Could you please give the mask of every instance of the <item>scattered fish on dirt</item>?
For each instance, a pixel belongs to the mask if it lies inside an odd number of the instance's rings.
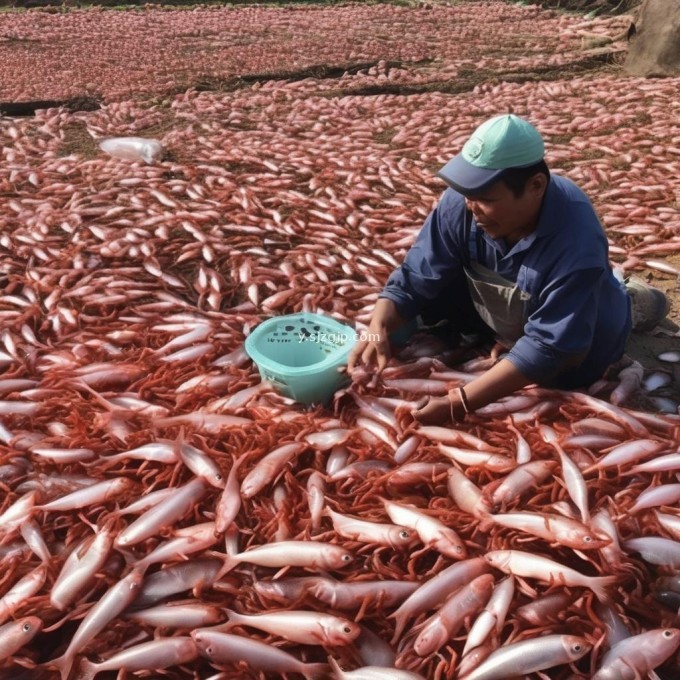
[[[286,10],[265,7],[154,11],[136,12],[0,13],[0,32],[41,42],[33,58],[53,69],[22,68],[20,80],[1,78],[1,97],[73,96],[92,82],[103,82],[102,107],[95,112],[46,107],[29,118],[0,117],[0,486],[0,678],[96,677],[99,673],[160,673],[172,679],[260,676],[271,671],[312,677],[459,678],[478,680],[541,672],[554,677],[610,677],[624,667],[642,675],[662,666],[677,676],[680,539],[677,480],[678,405],[670,391],[680,378],[674,366],[647,374],[637,365],[595,396],[529,389],[450,428],[416,427],[408,413],[423,394],[444,394],[483,371],[488,358],[468,355],[447,366],[435,345],[406,347],[368,394],[358,385],[342,390],[326,408],[303,409],[265,384],[243,350],[243,340],[265,317],[307,310],[363,327],[379,292],[444,187],[432,174],[489,113],[508,109],[531,118],[546,139],[548,164],[591,192],[610,240],[612,257],[626,273],[647,267],[672,278],[678,270],[658,258],[678,253],[680,145],[673,118],[678,79],[620,79],[603,72],[574,77],[568,66],[582,59],[580,30],[605,34],[623,29],[622,17],[592,19],[494,2],[416,7],[357,5]],[[296,52],[313,64],[371,62],[334,78],[258,79],[249,86],[210,92],[186,87],[201,69],[212,73],[216,51],[225,77],[292,67],[287,40],[309,35],[310,23],[320,31],[319,43]],[[483,35],[486,46],[507,33],[509,22],[528,27],[525,52],[513,59],[512,69],[529,70],[547,62],[566,71],[561,80],[479,80],[455,95],[436,87],[478,69],[494,73],[508,68],[507,58],[488,52],[472,58],[456,34]],[[92,47],[89,68],[141,41],[160,69],[130,69],[127,79],[66,68],[47,55],[71,29]],[[158,137],[169,156],[146,164],[110,156],[96,149],[95,140],[143,135]],[[221,35],[264,25],[281,39],[265,51]],[[191,40],[214,48],[200,57],[188,74],[181,54]],[[394,36],[400,59],[388,62],[376,26]],[[74,129],[83,132],[94,148],[73,146]],[[659,654],[630,652],[651,639]],[[679,365],[680,351],[668,351],[658,360]],[[154,86],[161,100],[136,96]],[[404,97],[398,88],[421,88]]]

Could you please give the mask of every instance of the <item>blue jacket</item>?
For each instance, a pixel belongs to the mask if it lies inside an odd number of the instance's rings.
[[[570,388],[588,385],[602,376],[607,366],[621,358],[631,327],[630,301],[623,285],[614,277],[609,261],[606,237],[588,197],[569,179],[552,175],[548,185],[535,231],[509,248],[503,239],[496,241],[477,228],[472,214],[466,209],[463,196],[449,187],[429,216],[403,263],[390,277],[380,296],[394,301],[400,314],[406,318],[416,317],[422,307],[443,296],[467,294],[465,279],[460,272],[473,259],[518,285],[529,296],[524,305],[524,334],[506,356],[526,377],[540,384]]]

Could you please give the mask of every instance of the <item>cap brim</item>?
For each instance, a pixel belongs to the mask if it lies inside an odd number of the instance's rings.
[[[450,186],[460,193],[465,194],[474,194],[486,188],[500,177],[505,169],[488,169],[476,167],[467,161],[459,154],[447,163],[437,174],[442,179]]]

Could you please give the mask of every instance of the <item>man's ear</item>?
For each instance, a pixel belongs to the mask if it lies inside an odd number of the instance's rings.
[[[537,173],[528,179],[526,186],[534,195],[538,197],[542,197],[547,187],[548,181],[548,177],[543,173]]]

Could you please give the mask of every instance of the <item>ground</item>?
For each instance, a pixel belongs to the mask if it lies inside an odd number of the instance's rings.
[[[671,310],[666,321],[650,333],[632,333],[627,345],[627,354],[632,358],[638,361],[648,370],[656,369],[673,372],[675,377],[675,383],[670,387],[655,394],[659,396],[667,396],[676,402],[680,401],[680,388],[677,383],[678,379],[678,369],[673,365],[658,359],[659,355],[663,353],[680,350],[680,288],[677,277],[660,275],[655,275],[648,269],[645,277],[650,284],[664,291],[669,299],[671,306]],[[654,405],[642,396],[639,405],[654,410]],[[680,257],[666,258],[669,263],[673,261],[676,267],[680,262]]]
[[[319,80],[321,96],[419,95],[429,93],[466,94],[478,87],[496,83],[548,82],[601,73],[611,76],[621,66],[621,52],[608,52],[611,46],[600,42],[625,31],[627,13],[598,37],[596,24],[584,26],[582,40],[583,51],[565,62],[526,65],[521,59],[531,54],[531,46],[523,38],[513,41],[510,35],[496,54],[487,46],[476,55],[490,64],[461,64],[453,79],[449,73],[439,73],[441,56],[446,50],[446,43],[436,44],[419,60],[385,60],[387,72],[405,67],[418,77],[402,81],[384,80],[360,84],[340,78],[343,73],[352,74],[375,67],[379,60],[362,60],[326,63],[310,60],[309,54],[297,69],[290,63],[279,63],[263,72],[228,71],[236,62],[223,74],[200,74],[205,65],[193,65],[194,71],[177,68],[170,55],[154,50],[158,61],[168,60],[164,72],[173,74],[174,80],[163,86],[160,76],[146,75],[143,69],[135,69],[129,85],[139,98],[151,87],[166,88],[158,100],[159,116],[157,124],[136,130],[136,134],[160,138],[178,124],[172,117],[162,120],[162,109],[169,106],[170,96],[191,86],[200,91],[227,92],[274,80],[302,81],[308,78]],[[87,111],[99,106],[100,101],[125,96],[114,89],[119,80],[115,65],[121,61],[114,42],[110,43],[111,59],[100,61],[101,81],[95,86],[85,80],[78,82],[79,71],[72,68],[74,86],[63,100],[59,101],[60,69],[44,81],[56,86],[49,91],[29,90],[33,83],[28,82],[25,89],[33,95],[18,103],[12,96],[10,80],[4,85],[8,93],[0,98],[0,108],[10,115],[30,114],[34,109],[62,104],[74,111]],[[660,353],[680,349],[680,338],[675,335],[680,325],[680,290],[677,277],[654,269],[635,272],[666,292],[671,302],[671,311],[667,322],[651,333],[631,336],[627,352],[649,370],[669,370],[671,366],[656,359]],[[588,12],[586,19],[635,11],[636,0],[542,0],[541,5],[552,10]],[[15,50],[45,52],[56,64],[57,54],[67,61],[80,59],[79,53],[67,57],[69,42],[42,40],[42,34],[25,34],[18,29],[4,33],[4,47]],[[223,56],[230,64],[225,45],[245,37],[223,35],[214,31],[190,31],[167,37],[194,51],[189,55],[194,61],[204,52]],[[84,159],[95,159],[100,152],[85,124],[75,120],[64,128],[60,156],[79,155]],[[376,134],[385,136],[378,140],[389,144],[397,129],[391,128]],[[680,269],[680,256],[664,257],[665,262]],[[304,51],[319,49],[312,39]],[[618,50],[625,49],[625,41],[619,40],[614,45]],[[149,32],[149,45],[156,45],[157,37]],[[680,401],[680,394],[674,387],[669,395]],[[281,33],[277,39],[287,44],[290,37]],[[387,41],[382,48],[389,54],[390,47]],[[131,49],[133,40],[122,49]],[[183,160],[174,152],[173,160]],[[263,32],[259,40],[269,39]],[[93,88],[97,93],[95,97],[90,96]],[[420,3],[403,3],[414,7]],[[110,15],[101,15],[102,22]]]

